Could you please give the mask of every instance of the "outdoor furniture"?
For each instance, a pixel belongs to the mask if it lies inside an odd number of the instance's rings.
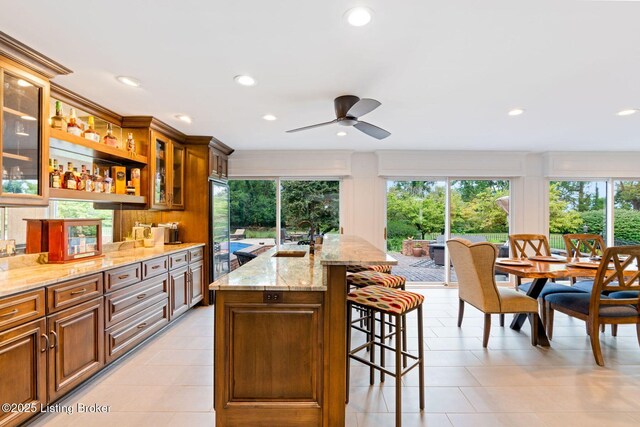
[[[237,257],[237,258],[239,266],[241,266],[253,259],[257,257],[258,256],[252,253],[240,251],[236,251],[232,253]]]
[[[459,285],[459,300],[458,327],[461,327],[464,311],[465,301],[484,313],[483,347],[487,348],[491,325],[491,314],[517,313],[522,316],[529,317],[532,329],[531,334],[531,345],[538,345],[539,329],[543,329],[538,313],[538,305],[537,301],[514,290],[496,286],[494,273],[498,251],[495,245],[488,242],[472,243],[466,239],[455,238],[447,241],[448,247],[455,267]]]
[[[238,240],[246,238],[245,233],[246,230],[244,229],[236,229],[234,233],[229,236],[231,240]]]
[[[546,297],[549,306],[550,314],[549,319],[553,320],[553,309],[585,321],[590,338],[593,355],[598,365],[605,366],[600,346],[599,330],[601,325],[636,324],[638,340],[640,344],[640,300],[637,292],[640,288],[638,280],[640,274],[635,267],[640,259],[640,246],[621,246],[606,249],[599,264],[591,294],[554,294]],[[603,294],[604,291],[614,292],[624,298],[613,298]],[[630,266],[633,273],[630,277],[628,270]],[[619,256],[626,257],[623,262]],[[613,268],[609,267],[611,261]]]
[[[429,242],[429,255],[436,265],[443,266],[445,265],[444,257],[445,249],[445,240],[444,235],[439,235],[441,236],[437,236],[436,240]],[[456,238],[462,238],[467,240],[473,243],[485,242],[487,240],[485,236],[470,235],[468,236],[451,236]]]

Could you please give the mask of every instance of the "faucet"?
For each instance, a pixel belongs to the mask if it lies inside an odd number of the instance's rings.
[[[300,227],[304,224],[308,224],[310,226],[309,239],[310,237],[309,245],[310,249],[309,252],[310,254],[314,254],[315,246],[315,241],[314,228],[313,224],[309,221],[305,220],[306,221],[302,221],[296,226]]]

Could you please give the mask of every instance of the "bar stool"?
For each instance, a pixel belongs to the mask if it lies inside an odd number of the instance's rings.
[[[391,273],[392,269],[392,265],[352,265],[346,267],[347,273],[356,273],[366,271],[374,271],[384,273]]]
[[[419,377],[420,409],[424,410],[424,354],[422,305],[424,297],[415,293],[377,285],[373,285],[354,290],[347,295],[347,325],[352,325],[352,308],[360,308],[369,312],[373,319],[377,313],[382,319],[385,314],[393,316],[395,325],[395,347],[385,344],[385,334],[378,336],[375,332],[375,320],[369,323],[370,330],[367,336],[367,342],[351,350],[352,329],[360,329],[352,326],[348,328],[347,339],[347,372],[346,379],[347,395],[346,404],[349,400],[350,359],[356,360],[370,367],[370,385],[374,384],[374,370],[381,371],[381,381],[384,381],[384,373],[395,378],[396,396],[396,426],[401,427],[402,411],[402,386],[401,377],[417,366],[419,370]],[[406,346],[401,338],[406,337],[407,331],[401,324],[403,318],[413,310],[417,310],[418,334],[418,357],[406,352]],[[385,350],[395,351],[395,372],[385,368]],[[402,356],[410,358],[417,361],[411,365],[403,367]],[[375,363],[375,351],[376,345],[381,351],[380,365]],[[369,349],[369,360],[357,355],[357,353],[365,349]]]

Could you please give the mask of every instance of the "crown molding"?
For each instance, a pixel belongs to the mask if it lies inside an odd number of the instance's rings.
[[[35,72],[49,79],[59,75],[66,75],[72,73],[72,70],[55,61],[39,52],[31,48],[3,32],[0,32],[0,53],[10,59]]]
[[[51,97],[71,105],[99,118],[120,126],[123,119],[122,116],[86,98],[53,82],[50,82],[51,90]]]

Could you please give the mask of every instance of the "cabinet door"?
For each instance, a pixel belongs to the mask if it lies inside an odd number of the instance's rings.
[[[0,190],[0,204],[33,205],[47,205],[48,187],[48,142],[48,103],[44,101],[49,99],[49,82],[32,75],[13,65],[0,59],[0,102],[2,109],[0,116],[0,146],[2,155],[0,159],[2,171]]]
[[[156,209],[168,209],[170,204],[169,200],[170,188],[170,178],[171,170],[167,167],[169,166],[170,148],[171,143],[169,139],[156,132],[151,131],[151,157],[149,161],[150,166],[151,198],[151,208]]]
[[[188,280],[188,267],[185,266],[170,272],[170,321],[188,310],[190,301],[190,284]]]
[[[104,325],[103,298],[101,297],[60,312],[47,318],[47,328],[49,336],[48,373],[48,401],[51,402],[57,399],[100,370],[104,364]]]
[[[0,399],[1,403],[32,405],[39,409],[41,404],[46,404],[46,358],[47,344],[45,332],[45,321],[43,317],[42,319],[11,329],[0,334]],[[28,412],[9,412],[1,411],[0,416],[0,426],[17,425],[35,414]]]
[[[215,178],[219,177],[219,157],[211,147],[209,150],[209,163],[210,177],[214,177]]]
[[[171,186],[171,191],[169,199],[171,209],[179,210],[180,209],[184,209],[184,196],[185,162],[185,150],[183,146],[177,143],[173,142],[171,147],[172,153],[171,159],[172,163]]]
[[[190,264],[189,269],[190,293],[190,306],[193,306],[203,299],[204,291],[203,287],[205,283],[204,274],[203,262],[201,261]]]

